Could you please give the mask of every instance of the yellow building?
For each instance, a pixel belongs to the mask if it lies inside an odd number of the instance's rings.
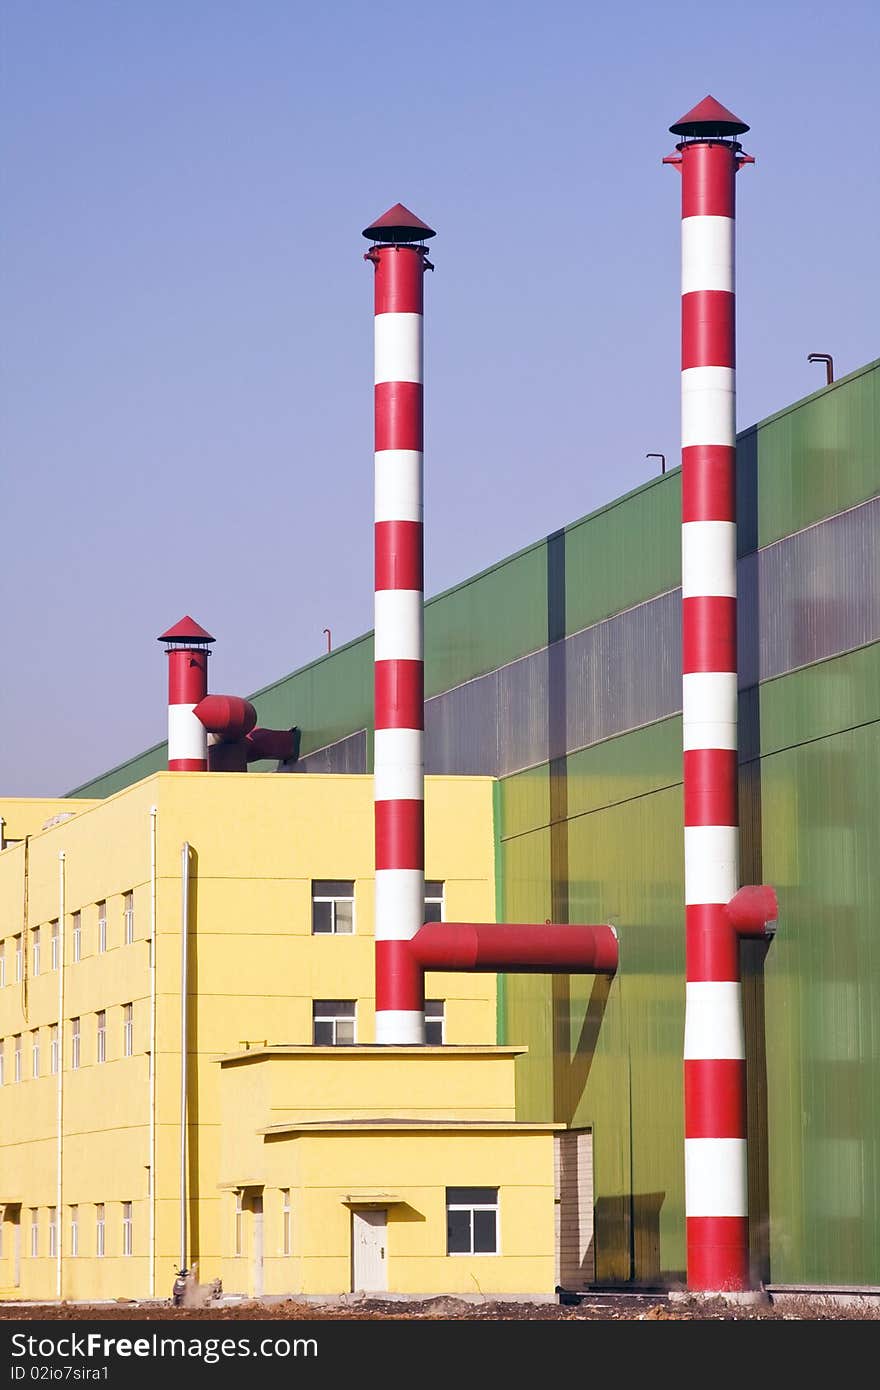
[[[515,1048],[495,1048],[495,975],[458,973],[427,976],[428,1047],[373,1047],[373,809],[371,777],[158,773],[103,801],[0,801],[6,848],[0,854],[0,1296],[19,1299],[167,1298],[183,1248],[203,1283],[220,1276],[227,1292],[332,1295],[363,1287],[399,1292],[552,1293],[554,1283],[553,1126],[515,1124]],[[495,920],[492,779],[436,777],[426,781],[426,916],[470,922]]]

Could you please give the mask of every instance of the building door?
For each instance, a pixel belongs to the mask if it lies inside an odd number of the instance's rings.
[[[352,1290],[356,1292],[387,1292],[387,1244],[386,1240],[387,1210],[352,1210]]]
[[[264,1218],[263,1213],[263,1197],[261,1193],[253,1193],[250,1200],[252,1228],[252,1281],[253,1297],[258,1298],[262,1297],[263,1291]]]
[[[595,1280],[594,1248],[592,1134],[589,1130],[570,1130],[556,1136],[555,1153],[557,1284],[565,1290],[584,1289]]]
[[[0,1249],[2,1249],[2,1260],[0,1260],[1,1277],[4,1284],[14,1287],[20,1287],[21,1249],[21,1228],[20,1221],[21,1207],[17,1204],[8,1204],[2,1211],[2,1225],[0,1229]]]

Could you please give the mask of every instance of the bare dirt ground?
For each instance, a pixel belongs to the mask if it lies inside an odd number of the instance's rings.
[[[185,1322],[191,1319],[217,1321],[416,1321],[631,1320],[880,1320],[880,1300],[842,1302],[827,1296],[788,1297],[757,1306],[730,1305],[721,1300],[669,1301],[664,1295],[605,1293],[584,1293],[580,1301],[572,1304],[536,1304],[490,1301],[474,1305],[448,1296],[410,1303],[365,1299],[339,1307],[287,1301],[264,1303],[245,1301],[193,1309],[175,1308],[169,1304],[120,1301],[109,1304],[0,1304],[0,1320],[55,1320],[68,1321],[153,1320]]]

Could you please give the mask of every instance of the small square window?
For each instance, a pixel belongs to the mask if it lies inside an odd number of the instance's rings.
[[[350,1045],[356,1042],[356,1002],[343,1000],[314,1000],[313,1005],[313,1044],[318,1045]]]
[[[291,1255],[291,1214],[290,1189],[281,1189],[282,1205],[282,1255],[287,1256]]]
[[[447,1219],[447,1255],[494,1255],[499,1253],[498,1228],[498,1188],[463,1187],[465,1188],[446,1188]]]
[[[312,882],[312,934],[354,934],[354,882],[338,880],[317,880]]]
[[[445,919],[445,885],[443,881],[436,881],[426,880],[424,892],[424,919],[425,923],[439,922]]]
[[[445,1041],[445,1000],[426,1000],[424,1013],[425,1023],[425,1042],[429,1045],[442,1045]]]

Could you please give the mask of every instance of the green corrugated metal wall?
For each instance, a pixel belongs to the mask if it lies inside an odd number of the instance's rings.
[[[876,645],[778,677],[743,699],[744,749],[762,755],[741,768],[744,876],[776,884],[781,894],[781,923],[772,946],[748,945],[744,962],[749,1061],[753,1251],[756,1274],[783,1283],[880,1284],[880,947],[877,880],[880,767],[880,646]],[[523,1119],[563,1118],[594,1127],[598,1278],[603,1280],[677,1278],[684,1273],[681,1059],[684,1006],[680,719],[670,718],[558,760],[503,780],[497,800],[499,882],[506,920],[543,921],[564,906],[570,920],[615,920],[621,929],[621,969],[614,982],[512,976],[502,983],[502,1025],[509,1040],[530,1045],[520,1065],[519,1106]],[[680,475],[674,471],[567,528],[562,549],[549,537],[431,601],[426,608],[426,689],[429,696],[500,665],[567,633],[678,585]],[[865,500],[880,492],[880,360],[749,429],[737,440],[741,555]],[[303,754],[371,724],[372,639],[367,636],[256,694],[261,723],[301,726]],[[78,790],[81,795],[105,795],[165,761],[164,745]],[[564,574],[553,576],[558,555],[564,555]]]

